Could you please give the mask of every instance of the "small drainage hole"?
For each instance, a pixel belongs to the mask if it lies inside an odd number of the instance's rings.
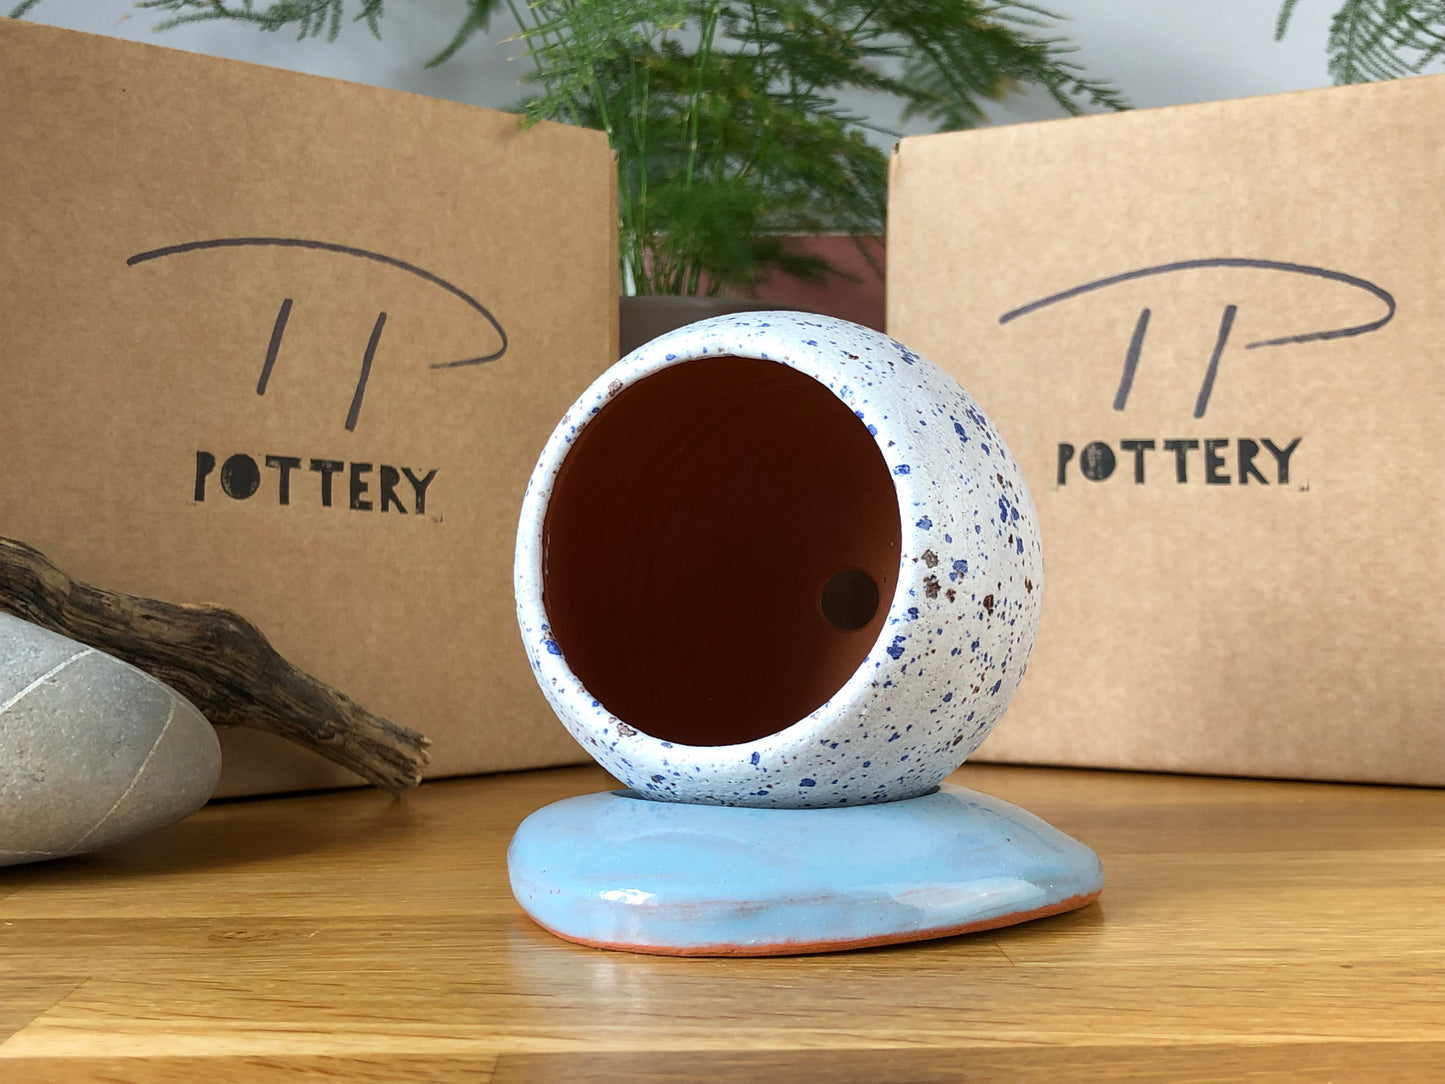
[[[834,627],[843,630],[854,630],[865,627],[876,614],[879,604],[879,591],[876,582],[864,571],[853,569],[845,569],[832,575],[823,586],[821,597],[821,608],[824,616]]]

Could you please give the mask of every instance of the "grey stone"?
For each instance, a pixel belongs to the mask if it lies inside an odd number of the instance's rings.
[[[220,774],[220,751],[214,729],[192,704],[161,682],[119,659],[9,615],[0,614],[0,866],[87,852],[146,833],[188,815],[209,800]]]

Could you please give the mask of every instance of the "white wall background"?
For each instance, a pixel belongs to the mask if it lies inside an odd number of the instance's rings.
[[[1328,86],[1324,47],[1327,24],[1338,0],[1302,0],[1288,37],[1279,44],[1272,37],[1279,0],[1046,0],[1045,5],[1068,19],[1063,30],[1080,45],[1079,57],[1091,74],[1111,79],[1140,108]],[[519,46],[500,41],[513,32],[505,15],[497,20],[491,42],[478,39],[444,66],[428,71],[422,64],[446,43],[462,17],[462,0],[393,0],[382,23],[384,40],[376,41],[363,25],[348,25],[335,44],[320,38],[297,42],[293,33],[263,33],[231,22],[195,24],[158,35],[151,29],[161,16],[136,11],[129,0],[42,0],[29,17],[34,21],[499,108],[512,106],[521,96],[516,81],[526,62],[518,58]],[[1018,95],[994,111],[997,123],[1033,120],[1060,115],[1053,103],[1037,95]],[[890,126],[896,118],[875,110],[875,120]]]

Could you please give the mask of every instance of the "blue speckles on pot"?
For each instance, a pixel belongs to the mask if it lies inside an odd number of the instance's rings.
[[[765,806],[839,806],[891,800],[922,794],[938,784],[979,745],[1002,714],[1020,681],[1036,630],[1043,577],[1036,514],[1018,469],[992,424],[951,378],[916,353],[876,332],[833,319],[797,313],[747,313],[703,321],[648,343],[611,368],[579,399],[542,453],[524,501],[516,555],[516,590],[521,631],[541,687],[564,724],[608,770],[650,798],[709,804]],[[815,379],[847,406],[880,451],[898,502],[902,539],[892,604],[862,665],[819,709],[764,738],[735,745],[673,747],[614,716],[574,676],[549,630],[542,600],[542,525],[555,479],[579,431],[621,391],[663,369],[718,355],[771,360]],[[789,644],[770,641],[757,649],[788,660]]]

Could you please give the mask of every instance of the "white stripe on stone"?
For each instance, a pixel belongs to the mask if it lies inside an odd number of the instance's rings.
[[[170,708],[166,719],[152,746],[143,760],[129,784],[105,814],[78,840],[67,849],[80,849],[98,831],[102,828],[130,794],[142,777],[146,769],[169,729],[176,715],[177,699],[172,695],[170,702]]]
[[[79,659],[95,652],[93,648],[85,647],[34,680],[10,698],[0,705],[0,715],[2,715],[36,688],[52,678]]]

